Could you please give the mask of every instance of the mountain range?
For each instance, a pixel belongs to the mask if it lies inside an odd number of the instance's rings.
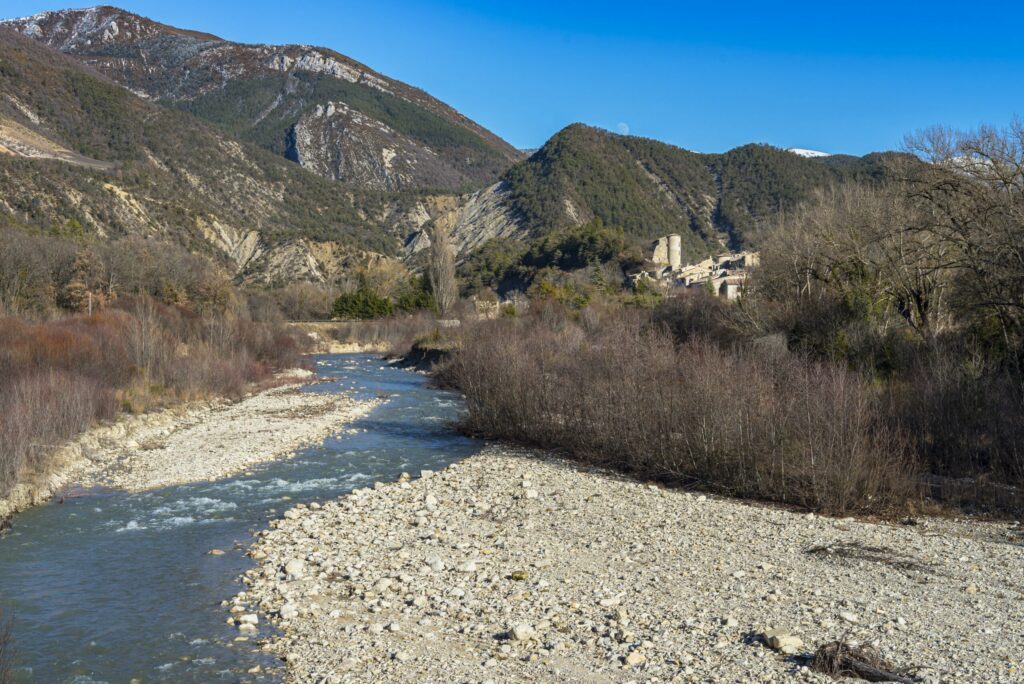
[[[756,246],[766,218],[828,184],[884,178],[886,154],[858,158],[749,144],[722,154],[699,154],[658,142],[573,123],[528,156],[439,100],[329,49],[302,45],[249,45],[158,23],[114,7],[54,11],[0,23],[0,221],[53,231],[73,229],[102,240],[137,234],[175,241],[224,263],[237,281],[276,284],[296,280],[329,281],[363,258],[408,258],[428,243],[425,231],[432,223],[445,223],[462,255],[497,237],[527,240],[596,218],[640,240],[680,231],[692,257],[723,249]]]
[[[249,45],[227,41],[209,34],[175,28],[111,7],[97,7],[89,9],[49,12],[4,23],[9,27],[73,57],[146,99],[188,111],[217,124],[239,138],[259,144],[326,178],[381,190],[436,189],[453,191],[493,181],[521,154],[505,141],[421,90],[389,78],[333,50],[302,45]]]

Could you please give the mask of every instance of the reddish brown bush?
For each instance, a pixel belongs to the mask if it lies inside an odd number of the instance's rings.
[[[202,317],[185,308],[164,305],[149,297],[122,299],[115,307],[89,316],[75,316],[43,323],[31,323],[13,318],[0,318],[0,496],[7,492],[25,472],[45,472],[54,446],[87,428],[94,420],[111,417],[118,407],[139,410],[170,401],[205,395],[239,396],[249,383],[262,380],[278,369],[297,365],[309,339],[278,324],[256,323],[239,317]]]

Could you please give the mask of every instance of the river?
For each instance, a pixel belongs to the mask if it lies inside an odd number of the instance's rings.
[[[12,620],[18,682],[156,682],[277,681],[281,668],[273,659],[257,651],[255,641],[234,641],[239,632],[225,622],[229,613],[219,604],[243,588],[236,580],[253,562],[243,554],[256,532],[294,503],[326,500],[378,480],[394,480],[403,471],[435,470],[475,452],[480,444],[453,432],[447,425],[461,410],[457,395],[427,388],[424,376],[388,367],[372,355],[317,355],[318,373],[331,381],[304,387],[308,392],[352,392],[361,397],[387,396],[384,403],[354,425],[360,432],[329,438],[319,445],[300,451],[295,458],[266,464],[240,476],[132,494],[101,491],[32,509],[14,517],[13,529],[0,542],[0,607]],[[261,674],[245,673],[260,664]],[[210,555],[212,549],[224,550],[224,555]]]

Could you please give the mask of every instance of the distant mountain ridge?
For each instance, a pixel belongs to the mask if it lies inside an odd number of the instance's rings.
[[[750,144],[719,154],[696,153],[654,140],[618,134],[576,123],[560,131],[528,159],[513,166],[502,179],[503,206],[516,217],[523,234],[536,235],[555,227],[577,225],[596,217],[635,236],[647,239],[678,232],[684,236],[684,248],[693,256],[727,247],[738,248],[756,247],[766,219],[806,198],[814,188],[852,181],[875,182],[885,177],[887,154],[869,155],[863,158],[834,155],[809,158],[767,145]]]
[[[235,135],[283,155],[322,176],[359,187],[381,190],[423,190],[462,191],[493,183],[510,164],[523,157],[513,146],[425,92],[388,77],[332,50],[304,45],[250,45],[227,41],[211,34],[168,26],[108,5],[88,9],[52,11],[0,23],[5,26],[74,57],[143,97],[182,108],[222,126]]]

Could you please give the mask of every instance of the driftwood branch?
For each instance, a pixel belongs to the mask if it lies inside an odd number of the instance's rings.
[[[886,663],[877,650],[870,646],[851,646],[839,641],[834,641],[817,648],[811,663],[811,669],[833,676],[851,676],[872,682],[896,682],[902,684],[913,684],[914,679],[896,672]]]

